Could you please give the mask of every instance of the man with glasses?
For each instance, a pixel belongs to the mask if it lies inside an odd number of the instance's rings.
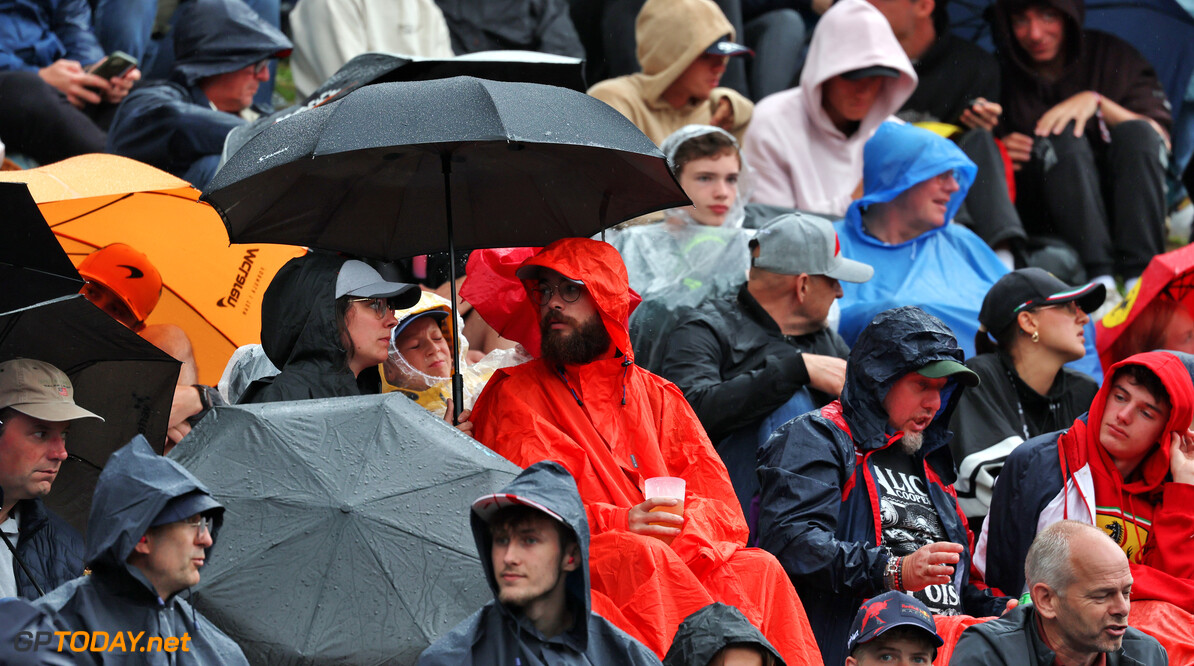
[[[45,507],[41,498],[48,494],[67,455],[65,444],[68,429],[74,420],[100,417],[74,403],[74,389],[68,377],[59,369],[47,363],[30,359],[14,359],[0,364],[0,534],[4,543],[0,543],[0,598],[17,596],[33,599],[82,573],[82,539],[75,529]]]
[[[253,98],[262,83],[269,80],[268,60],[288,55],[293,45],[284,35],[239,0],[197,0],[179,5],[173,30],[176,60],[169,80],[141,87],[127,98],[117,112],[108,135],[107,151],[143,161],[187,180],[201,190],[216,172],[225,139],[231,130],[273,109],[253,107]]]
[[[747,528],[725,468],[691,408],[675,385],[635,365],[628,329],[630,293],[626,269],[617,251],[608,243],[579,238],[558,240],[523,262],[516,272],[527,290],[518,314],[536,319],[540,325],[518,341],[538,359],[495,372],[474,407],[474,437],[523,468],[546,459],[560,462],[575,478],[589,518],[591,534],[590,569],[592,588],[610,597],[623,617],[614,621],[660,655],[665,654],[680,623],[693,612],[717,600],[739,607],[791,664],[820,663],[801,603],[777,561],[762,550],[745,548]],[[687,484],[682,497],[648,496],[646,481],[653,477],[681,477]]]
[[[851,346],[877,313],[902,305],[916,305],[945,322],[952,329],[967,357],[973,356],[979,306],[989,289],[1008,269],[984,241],[964,226],[951,223],[975,178],[977,167],[954,143],[930,131],[897,122],[885,122],[864,147],[863,196],[851,204],[843,220],[836,225],[843,255],[875,267],[874,279],[862,284],[844,283],[838,331]]]
[[[123,648],[110,643],[106,652],[75,652],[74,657],[82,663],[125,663],[248,664],[238,645],[183,599],[179,594],[200,582],[200,569],[208,561],[223,518],[223,508],[198,479],[176,462],[155,453],[143,436],[138,436],[110,457],[97,483],[89,519],[85,558],[92,575],[78,577],[38,600],[38,605],[54,614],[63,631],[107,632],[110,640],[123,636]],[[163,649],[174,652],[146,652],[141,659],[130,659],[129,653],[155,649],[147,639],[161,636]],[[43,650],[56,649],[60,644],[53,644]],[[142,632],[138,644],[131,643]]]

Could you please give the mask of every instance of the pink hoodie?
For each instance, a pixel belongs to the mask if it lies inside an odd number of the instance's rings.
[[[839,0],[826,12],[816,26],[799,87],[768,96],[757,104],[743,150],[757,172],[756,189],[752,201],[838,216],[844,215],[862,178],[863,146],[880,124],[899,109],[915,89],[918,80],[910,62],[893,33],[885,17],[866,0]],[[823,83],[840,74],[876,64],[900,70],[899,79],[884,79],[882,91],[856,131],[849,138],[836,128],[821,105]]]

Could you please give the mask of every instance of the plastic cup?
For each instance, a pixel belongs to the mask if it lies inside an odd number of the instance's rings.
[[[665,506],[661,505],[653,507],[652,511],[666,512],[682,517],[684,512],[685,479],[677,477],[653,477],[645,480],[644,491],[646,499],[655,498],[673,498],[679,500],[678,504],[674,506]],[[670,527],[675,527],[675,525],[664,523],[650,523],[648,524]],[[659,537],[670,544],[674,537]]]

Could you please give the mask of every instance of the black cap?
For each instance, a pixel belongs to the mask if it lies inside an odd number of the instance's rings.
[[[862,78],[878,76],[892,78],[899,78],[900,71],[891,67],[879,65],[875,65],[852,70],[839,75],[846,80],[857,80]]]
[[[744,45],[730,41],[730,35],[727,34],[710,45],[704,52],[707,54],[727,56],[749,55],[754,56],[754,51]]]
[[[852,653],[859,644],[869,642],[892,628],[899,626],[912,626],[923,630],[927,638],[936,647],[942,646],[944,641],[937,632],[932,614],[924,604],[910,595],[897,591],[888,591],[864,602],[858,611],[851,627],[848,639],[848,652]]]
[[[1099,308],[1105,300],[1106,288],[1102,283],[1091,283],[1078,287],[1072,287],[1043,269],[1032,267],[1016,270],[1005,275],[992,286],[984,299],[978,318],[984,330],[997,335],[1013,323],[1020,312],[1036,307],[1076,302],[1084,312],[1089,313]]]

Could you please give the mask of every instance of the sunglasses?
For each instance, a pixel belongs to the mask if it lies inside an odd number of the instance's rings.
[[[384,318],[394,309],[387,298],[377,297],[370,298],[360,297],[352,297],[347,300],[351,303],[360,302],[365,304],[375,315],[379,320]]]

